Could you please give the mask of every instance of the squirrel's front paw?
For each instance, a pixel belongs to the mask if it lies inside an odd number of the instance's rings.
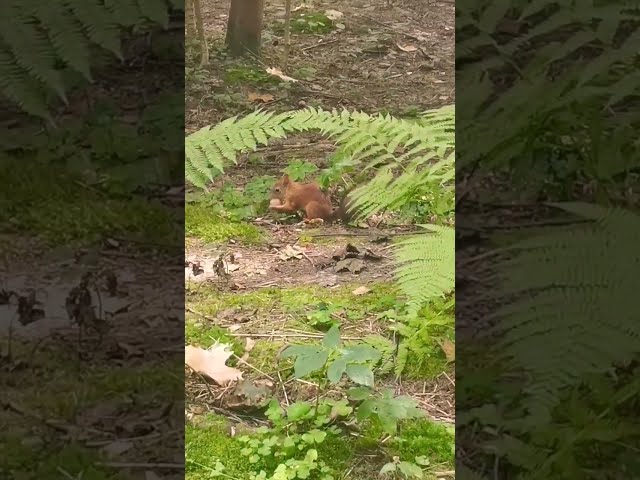
[[[319,226],[324,224],[324,220],[320,218],[315,218],[313,219],[305,219],[304,222],[306,225],[315,226]]]

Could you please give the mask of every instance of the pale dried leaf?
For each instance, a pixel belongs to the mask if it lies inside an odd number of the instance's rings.
[[[295,79],[284,74],[281,70],[274,67],[266,68],[266,72],[272,75],[279,77],[281,80],[289,82],[297,82],[299,81]]]
[[[398,48],[403,51],[406,52],[414,52],[418,50],[418,49],[416,46],[412,45],[408,45],[402,46],[404,45],[397,44]]]
[[[248,93],[248,100],[251,102],[257,102],[268,103],[273,101],[274,100],[274,96],[270,94],[261,94],[253,92]]]
[[[207,376],[220,385],[223,386],[231,382],[242,379],[242,372],[234,368],[226,366],[226,362],[232,353],[228,345],[221,344],[217,344],[206,350],[198,347],[190,346],[185,346],[185,364],[195,371]]]
[[[360,286],[352,292],[354,295],[359,296],[363,295],[369,292],[370,290],[368,287],[364,286]]]
[[[285,260],[286,260],[293,258],[300,259],[304,256],[303,255],[299,249],[290,245],[287,245],[286,247],[281,250],[279,255],[280,259]]]
[[[344,15],[342,12],[336,10],[330,9],[325,11],[325,16],[329,19],[333,21],[341,19]]]

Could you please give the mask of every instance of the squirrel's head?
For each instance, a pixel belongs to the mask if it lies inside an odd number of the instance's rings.
[[[287,188],[290,183],[290,179],[288,175],[284,175],[283,177],[276,182],[272,188],[271,193],[271,198],[284,199]]]

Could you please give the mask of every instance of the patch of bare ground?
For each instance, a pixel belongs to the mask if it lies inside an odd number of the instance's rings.
[[[300,7],[303,12],[322,12],[336,10],[343,14],[341,28],[325,34],[292,33],[290,51],[286,73],[300,81],[286,87],[267,85],[253,85],[225,81],[225,75],[235,65],[220,51],[224,40],[229,2],[203,0],[202,5],[206,33],[214,48],[212,63],[201,76],[203,84],[188,93],[186,101],[186,123],[188,132],[219,121],[233,114],[250,112],[258,105],[270,110],[284,111],[307,105],[320,106],[327,109],[343,107],[373,113],[384,111],[399,115],[455,103],[454,74],[454,4],[443,1],[425,2],[418,0],[385,3],[360,0],[352,2],[338,1],[320,1],[306,2]],[[260,69],[283,66],[282,26],[284,19],[284,0],[265,3],[265,26],[262,57],[254,62]],[[251,95],[270,95],[266,104],[250,102]],[[239,94],[239,99],[228,99],[231,94]]]
[[[175,276],[180,274],[180,254],[149,250],[146,256],[138,251],[137,246],[121,242],[97,249],[48,251],[32,240],[30,254],[19,258],[3,254],[0,268],[2,300],[0,304],[0,388],[3,392],[0,413],[0,422],[8,432],[24,432],[23,440],[63,450],[70,442],[87,447],[103,455],[112,466],[132,479],[144,479],[145,471],[161,473],[170,479],[182,478],[183,426],[173,421],[181,416],[181,405],[174,402],[181,385],[181,372],[171,368],[180,364],[183,353],[183,338],[178,327],[183,321],[182,300],[184,292],[175,288]],[[91,299],[99,306],[96,316],[74,317],[88,328],[80,335],[80,326],[69,317],[69,299],[85,278],[90,278]],[[36,302],[31,310],[23,308],[20,298],[28,299],[33,291]],[[98,468],[96,463],[81,468]]]

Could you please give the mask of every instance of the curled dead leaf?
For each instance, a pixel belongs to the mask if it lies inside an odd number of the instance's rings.
[[[234,381],[242,379],[242,372],[234,368],[226,366],[226,362],[232,353],[228,345],[220,344],[216,344],[207,351],[199,347],[189,346],[185,346],[185,364],[195,371],[204,375],[210,378],[215,382],[222,386]]]
[[[364,286],[360,286],[352,292],[354,294],[352,295],[360,296],[365,294],[369,292],[370,290],[368,287]]]
[[[253,102],[258,103],[262,102],[263,103],[268,103],[274,101],[274,96],[270,94],[260,94],[253,92],[252,92],[248,94],[248,100],[253,103]]]
[[[442,349],[448,362],[450,363],[455,361],[455,343],[445,337],[440,343]]]
[[[398,48],[402,51],[407,52],[414,52],[418,50],[418,49],[416,46],[412,45],[408,45],[402,46],[404,45],[397,44]]]
[[[270,74],[279,77],[281,80],[289,82],[293,82],[294,83],[299,81],[295,79],[284,74],[281,70],[274,67],[270,67],[265,69],[265,71]]]

